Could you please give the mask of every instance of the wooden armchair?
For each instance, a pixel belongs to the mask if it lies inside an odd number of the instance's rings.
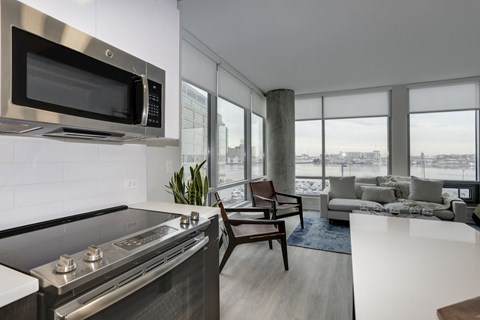
[[[262,241],[268,241],[270,249],[272,249],[272,240],[276,240],[280,242],[282,251],[284,266],[285,270],[288,270],[288,262],[286,238],[285,221],[258,220],[246,219],[230,219],[227,214],[227,212],[263,212],[266,219],[268,219],[270,214],[268,208],[224,208],[222,201],[217,192],[214,194],[220,209],[224,225],[228,238],[228,245],[219,267],[220,272],[221,272],[234,249],[237,245]]]
[[[303,212],[302,197],[284,193],[276,192],[272,181],[258,181],[256,182],[250,182],[250,187],[252,198],[252,203],[254,207],[264,207],[269,208],[272,213],[272,220],[295,215],[299,215],[302,230],[304,227]],[[279,201],[277,196],[294,199],[294,201],[290,202]],[[281,213],[287,211],[287,212],[282,214]]]

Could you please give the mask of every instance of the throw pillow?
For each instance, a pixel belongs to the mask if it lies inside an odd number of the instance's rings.
[[[376,184],[366,183],[361,183],[355,182],[355,188],[356,198],[358,199],[362,199],[363,190],[362,187],[369,186],[376,186]],[[356,181],[358,181],[357,179]]]
[[[355,188],[355,176],[349,176],[347,177],[329,177],[330,186],[330,190],[329,194],[330,198],[356,199]]]
[[[393,188],[387,187],[367,186],[363,186],[365,187],[362,187],[363,191],[362,200],[372,201],[380,203],[388,203],[395,202],[396,199],[395,196]]]
[[[395,195],[397,199],[407,199],[409,198],[410,188],[410,178],[408,178],[408,182],[406,182],[405,177],[395,176],[386,176],[379,178],[382,181],[379,185],[383,187],[390,187],[394,189]]]
[[[437,203],[442,203],[442,193],[443,183],[442,181],[434,180],[422,179],[411,175],[410,186],[410,192],[409,199],[413,200]]]

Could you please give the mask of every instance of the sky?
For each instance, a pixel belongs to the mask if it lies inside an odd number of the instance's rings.
[[[411,155],[418,155],[422,152],[426,155],[449,154],[475,154],[475,111],[460,111],[460,112],[413,114],[410,119],[410,141]],[[384,156],[387,151],[387,117],[373,118],[332,120],[326,120],[326,153],[331,154],[348,151],[370,152],[378,149]],[[321,155],[321,120],[314,121],[296,121],[296,154]]]
[[[428,156],[440,154],[475,154],[475,111],[458,111],[456,112],[447,112],[414,114],[410,115],[410,152],[412,156],[419,156],[422,152]],[[388,121],[386,117],[374,117],[372,118],[342,119],[336,120],[325,120],[326,142],[326,154],[335,154],[349,151],[370,152],[378,149],[384,156],[388,151],[388,133],[387,125]],[[313,156],[322,154],[321,119],[312,121],[297,121],[295,126],[296,142],[296,155],[307,154]],[[244,137],[244,122],[243,109],[222,99],[218,99],[218,111],[229,131],[229,147],[239,146]],[[207,92],[197,90],[206,96]]]

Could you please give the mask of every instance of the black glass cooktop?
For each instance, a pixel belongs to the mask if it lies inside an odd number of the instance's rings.
[[[174,214],[162,213],[123,207],[114,212],[108,209],[61,219],[54,220],[0,232],[0,263],[26,273],[31,269],[58,259],[61,254],[72,254],[84,250],[90,245],[97,245],[108,242],[145,229],[150,228],[176,217]]]

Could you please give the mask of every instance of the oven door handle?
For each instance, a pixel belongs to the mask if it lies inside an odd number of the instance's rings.
[[[138,278],[95,299],[83,304],[77,299],[55,310],[54,311],[54,320],[78,320],[90,317],[132,294],[169,272],[192,256],[206,246],[209,241],[209,237],[207,236],[180,255],[143,275]]]

